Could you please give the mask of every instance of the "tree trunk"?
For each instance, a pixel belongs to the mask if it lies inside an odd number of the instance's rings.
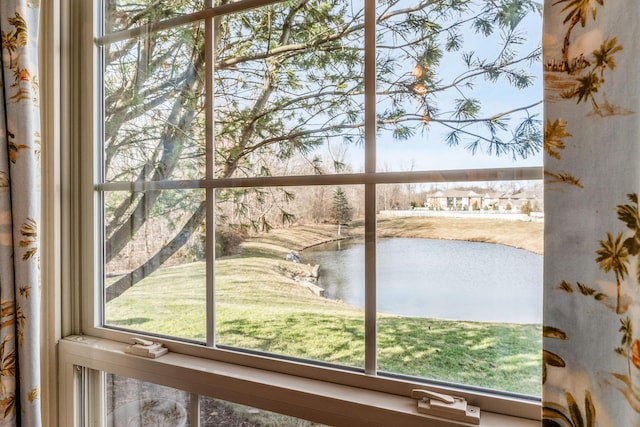
[[[621,286],[620,279],[617,273],[616,272],[617,292],[617,298],[616,313],[618,314],[622,314],[620,302],[621,295],[621,291],[620,290]]]
[[[170,242],[165,245],[152,257],[133,271],[117,280],[115,283],[106,288],[105,292],[106,296],[106,302],[111,301],[155,271],[184,245],[203,220],[206,212],[206,203],[203,201],[180,231]]]
[[[195,106],[185,102],[190,93],[197,93],[201,87],[197,78],[199,68],[204,66],[204,58],[201,52],[191,71],[190,75],[185,81],[186,86],[181,92],[173,106],[166,128],[159,143],[162,148],[162,156],[151,177],[150,181],[165,179],[171,174],[177,165],[184,147],[180,142],[179,134],[185,133],[192,125],[196,115]],[[105,253],[106,263],[111,260],[128,244],[139,229],[147,220],[146,212],[150,212],[161,192],[155,191],[149,191],[142,195],[137,204],[125,222],[120,225],[108,239],[105,245]],[[133,202],[134,198],[128,199]]]
[[[603,116],[602,112],[597,103],[594,96],[592,95],[590,95],[592,105],[596,114],[601,117]]]
[[[581,14],[579,11],[572,17],[570,25],[564,38],[562,51],[563,59],[563,63],[565,67],[567,73],[570,74],[572,70],[571,69],[569,59],[569,54],[570,40],[571,34],[573,29],[580,19]]]

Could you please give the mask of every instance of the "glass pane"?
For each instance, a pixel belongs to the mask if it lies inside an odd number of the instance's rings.
[[[109,45],[104,48],[104,142],[103,165],[105,181],[150,181],[174,179],[196,179],[204,177],[205,128],[204,119],[204,86],[203,31],[199,22],[165,31],[149,34],[145,37],[127,40]]]
[[[104,309],[105,325],[189,339],[204,340],[206,335],[204,216],[204,193],[200,190],[165,190],[145,193],[105,192],[105,249],[106,305]]]
[[[324,425],[298,418],[204,396],[200,396],[200,417],[199,424],[191,418],[191,395],[185,391],[107,373],[105,377],[106,422],[104,427],[184,427],[198,425],[202,427],[323,427]]]
[[[492,188],[480,186],[438,189],[436,185],[412,184],[378,186],[379,206],[391,198],[391,210],[380,210],[377,219],[377,280],[379,368],[383,371],[536,396],[541,396],[541,357],[543,211],[541,183],[521,182],[519,191],[512,191],[513,184],[494,183]]]
[[[106,374],[105,386],[106,410],[107,414],[106,427],[184,427],[189,426],[190,402],[190,394],[183,391],[133,379],[111,374]]]
[[[379,130],[377,142],[377,169],[381,171],[438,170],[524,166],[540,166],[542,162],[542,68],[540,64],[542,16],[531,2],[463,2],[419,2],[409,8],[406,2],[378,1],[377,44],[377,111],[379,119]]]
[[[170,2],[160,2],[153,0],[104,0],[105,33],[108,33],[131,28],[200,10],[203,8],[204,0],[173,0]]]
[[[200,427],[322,427],[323,425],[297,418],[272,412],[202,396],[200,399]]]
[[[218,344],[344,365],[362,367],[364,362],[364,314],[361,303],[348,304],[343,301],[346,293],[363,294],[363,281],[360,273],[364,267],[362,253],[345,254],[352,243],[363,238],[363,188],[359,186],[333,187],[329,186],[253,189],[244,191],[227,189],[219,193],[218,237],[223,239],[223,233],[229,232],[231,236],[243,227],[247,230],[236,256],[216,259],[216,338]],[[345,269],[352,273],[346,278],[336,279],[335,271]],[[232,214],[243,213],[244,217],[231,222]],[[223,211],[226,203],[230,204],[228,212]]]
[[[355,157],[362,164],[363,110],[363,1],[339,1],[324,2],[312,1],[303,5],[290,1],[222,17],[216,25],[215,104],[216,176],[221,178],[251,176],[332,174],[352,171],[350,159]]]

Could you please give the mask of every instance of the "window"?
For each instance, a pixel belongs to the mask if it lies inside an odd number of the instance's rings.
[[[480,6],[459,2],[366,2],[358,0],[206,3],[186,0],[163,2],[111,0],[82,6],[94,23],[94,44],[83,52],[82,65],[93,70],[93,90],[84,93],[83,182],[83,255],[94,254],[82,263],[86,302],[84,334],[123,343],[133,335],[160,341],[179,357],[225,363],[380,393],[409,396],[411,389],[429,386],[463,396],[487,410],[534,418],[541,388],[541,228],[541,164],[540,87],[535,84],[540,35],[536,32],[533,45],[522,31],[538,26],[540,17],[534,2],[505,2]],[[134,375],[91,363],[78,356],[74,363],[113,374]],[[529,249],[477,243],[472,239]]]

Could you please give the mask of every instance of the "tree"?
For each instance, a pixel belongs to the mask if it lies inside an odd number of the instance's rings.
[[[598,103],[595,95],[605,83],[605,71],[615,69],[616,65],[614,55],[624,49],[618,42],[617,37],[615,37],[611,39],[607,38],[601,43],[600,47],[592,52],[590,56],[585,57],[581,54],[581,71],[573,70],[575,84],[572,88],[565,90],[561,93],[562,97],[568,99],[576,98],[578,103],[591,101],[595,113],[600,116],[603,116],[603,110]],[[605,92],[603,90],[602,97],[604,101],[604,111],[608,114],[624,113],[624,110],[614,106],[609,103]],[[555,156],[552,152],[551,155]]]
[[[562,10],[563,12],[568,11],[563,23],[570,23],[564,38],[562,52],[565,69],[568,73],[572,73],[571,64],[568,57],[572,30],[579,22],[583,28],[585,27],[588,17],[590,11],[594,21],[596,19],[597,11],[596,3],[602,5],[603,5],[604,0],[559,0],[554,3],[554,5],[565,3],[565,5]]]
[[[589,58],[590,60],[591,68],[579,76],[575,78],[576,84],[573,88],[565,91],[560,95],[565,98],[577,98],[577,103],[584,102],[590,99],[595,113],[602,117],[602,110],[596,100],[595,95],[599,89],[605,82],[605,70],[613,70],[616,66],[614,55],[624,48],[617,43],[617,38],[604,40],[598,49],[594,50]],[[604,100],[605,109],[610,115],[615,112],[616,108],[609,104],[605,93],[603,91],[602,96]]]
[[[571,97],[578,97],[577,103],[585,102],[590,99],[594,110],[599,116],[603,115],[596,101],[594,94],[597,93],[602,82],[594,72],[589,72],[587,75],[576,79],[578,83],[576,87],[571,93]]]
[[[632,235],[626,238],[623,244],[630,256],[635,256],[637,261],[640,257],[640,214],[638,208],[638,198],[637,193],[626,194],[628,199],[631,203],[629,204],[619,205],[616,207],[618,219],[623,222],[632,233]],[[636,261],[636,266],[635,277],[636,283],[640,284],[640,263]]]
[[[624,245],[622,232],[614,239],[611,233],[607,233],[607,239],[600,241],[601,248],[595,252],[599,255],[595,260],[600,264],[600,268],[607,272],[613,270],[616,279],[617,291],[617,296],[616,313],[621,315],[620,294],[621,282],[628,273],[627,264],[629,261],[629,254]]]
[[[553,123],[548,119],[546,120],[544,132],[544,151],[550,156],[557,159],[561,158],[560,152],[565,149],[564,139],[573,135],[566,130],[567,122],[557,118]]]
[[[355,145],[363,140],[363,11],[345,0],[292,0],[214,19],[215,152],[213,160],[216,178],[227,178],[297,173],[300,163],[320,174],[335,168],[317,157],[318,148],[336,141]],[[492,154],[524,158],[541,150],[542,140],[537,118],[530,112],[538,103],[497,111],[485,110],[473,91],[475,83],[505,81],[516,89],[531,86],[533,79],[521,65],[539,60],[540,51],[517,52],[523,36],[518,25],[527,13],[539,13],[540,5],[532,0],[495,0],[478,7],[468,0],[440,0],[411,3],[392,0],[378,3],[377,112],[378,134],[401,140],[440,126],[448,130],[447,145],[465,143],[472,152],[482,149]],[[198,22],[104,45],[104,174],[106,182],[155,182],[203,179],[206,170],[205,67],[204,25]],[[137,239],[153,239],[156,246],[131,273],[121,277],[107,291],[107,301],[116,297],[170,259],[202,226],[206,212],[201,191],[154,189],[127,193],[109,192],[105,194],[105,261],[114,262]],[[270,191],[257,188],[216,189],[217,229],[226,227],[268,231],[276,217],[289,222],[294,218],[286,202],[293,193]],[[203,8],[199,0],[107,2],[107,31],[125,30]],[[489,38],[500,32],[502,41],[488,54],[462,50],[464,36],[468,33]],[[140,234],[144,223],[151,220],[164,221],[174,236],[164,240]],[[442,59],[459,54],[465,66],[458,74],[438,75]],[[438,108],[439,99],[454,98],[453,108]],[[521,121],[511,133],[506,123],[511,117]]]
[[[628,364],[628,371],[629,379],[631,379],[631,371],[630,367],[631,363],[631,356],[630,354],[633,341],[633,330],[631,321],[628,316],[624,319],[620,319],[621,327],[620,325],[619,332],[623,333],[621,341],[623,348],[626,352],[626,356]]]
[[[351,209],[347,197],[345,193],[341,187],[337,187],[334,193],[333,200],[332,217],[338,226],[338,236],[342,235],[341,234],[341,225],[348,223],[351,219]]]
[[[607,69],[613,70],[617,66],[613,56],[624,48],[618,44],[617,36],[613,38],[604,40],[599,49],[597,49],[593,52],[594,64],[594,68],[600,71],[600,79],[603,83],[605,81],[604,72]]]
[[[640,251],[640,212],[638,208],[638,198],[637,193],[631,193],[626,196],[631,203],[632,204],[618,205],[616,210],[618,218],[620,221],[624,222],[628,229],[633,232],[633,235],[625,240],[625,246],[631,255],[637,255]],[[640,273],[637,278],[640,279]]]

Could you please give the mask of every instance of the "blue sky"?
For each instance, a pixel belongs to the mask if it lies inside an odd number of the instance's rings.
[[[473,154],[465,148],[465,142],[456,147],[449,147],[444,141],[445,131],[441,126],[433,125],[428,132],[417,132],[411,139],[403,141],[395,140],[390,136],[381,135],[377,141],[378,169],[387,171],[418,170],[437,170],[526,166],[542,166],[542,153],[515,161],[509,156],[498,157],[479,152]],[[535,76],[535,85],[525,90],[518,90],[506,84],[492,83],[483,86],[480,80],[473,96],[481,99],[485,116],[509,110],[519,106],[532,104],[542,99],[543,94],[542,79],[542,65],[537,62],[529,72]],[[533,50],[541,44],[542,36],[542,16],[531,13],[521,23],[522,31],[526,33],[526,39],[520,51],[525,52]],[[451,57],[445,57],[438,73],[445,78],[459,74],[462,64],[458,52]],[[464,51],[477,51],[481,55],[490,51],[487,39],[469,34],[465,36]],[[354,169],[359,171],[363,155],[361,148],[350,146],[348,150],[348,157]],[[542,105],[533,110],[538,114],[538,119],[542,121]],[[446,110],[446,100],[441,99],[437,102],[441,109]],[[517,113],[512,121],[515,125],[525,113]],[[407,72],[411,71],[413,64],[407,64]],[[494,35],[494,40],[499,43],[499,35]]]

